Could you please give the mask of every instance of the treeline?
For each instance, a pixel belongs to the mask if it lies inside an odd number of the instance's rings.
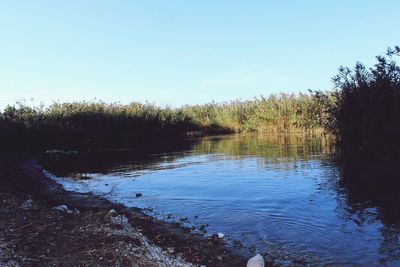
[[[188,134],[228,133],[260,130],[278,132],[301,132],[310,131],[322,128],[325,118],[320,98],[313,94],[280,94],[248,101],[236,101],[224,103],[211,103],[202,105],[186,106],[179,108],[161,107],[151,104],[132,103],[128,105],[124,105],[117,103],[109,104],[102,102],[90,102],[56,103],[48,107],[30,107],[21,103],[14,106],[8,106],[0,114],[0,141],[3,147],[19,147],[24,146],[28,148],[73,147],[95,147],[135,145],[181,137]]]

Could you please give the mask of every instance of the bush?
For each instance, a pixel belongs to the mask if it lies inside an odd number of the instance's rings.
[[[357,63],[353,70],[346,67],[341,67],[337,76],[333,79],[336,85],[337,105],[330,110],[330,113],[335,120],[334,128],[339,137],[341,147],[345,153],[352,154],[398,156],[400,152],[400,142],[397,135],[400,131],[400,69],[395,60],[395,56],[400,56],[400,47],[396,46],[393,50],[389,48],[385,56],[377,56],[377,62],[374,67],[367,69],[362,63]]]

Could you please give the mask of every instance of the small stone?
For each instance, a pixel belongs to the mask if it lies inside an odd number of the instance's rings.
[[[116,210],[115,209],[111,209],[108,213],[109,216],[117,216],[118,214]]]
[[[265,265],[265,263],[263,257],[259,254],[256,255],[248,260],[246,267],[264,267]]]
[[[68,207],[65,205],[59,205],[61,206],[57,206],[52,208],[53,210],[57,210],[62,212],[66,212],[68,211]]]
[[[136,194],[137,199],[138,198],[142,196],[143,194],[139,192],[137,193]]]

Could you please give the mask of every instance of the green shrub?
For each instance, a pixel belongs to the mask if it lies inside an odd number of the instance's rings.
[[[330,110],[330,114],[335,118],[335,128],[340,140],[340,144],[346,154],[361,154],[370,156],[379,155],[392,156],[400,154],[400,142],[398,136],[400,129],[400,69],[396,62],[394,57],[400,55],[400,46],[394,49],[389,48],[386,55],[377,57],[377,62],[374,67],[367,69],[362,63],[357,63],[353,70],[346,67],[341,67],[338,74],[334,79],[337,89],[337,105]]]

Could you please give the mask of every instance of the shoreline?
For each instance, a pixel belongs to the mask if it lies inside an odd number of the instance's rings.
[[[68,191],[44,174],[42,168],[38,166],[37,159],[32,158],[28,160],[17,161],[8,167],[9,171],[3,178],[8,184],[9,190],[4,196],[2,201],[6,204],[5,195],[11,198],[18,195],[17,200],[21,201],[25,198],[31,199],[33,206],[37,205],[44,217],[54,216],[62,219],[72,224],[91,224],[86,221],[99,221],[89,230],[103,229],[109,236],[114,231],[113,227],[125,229],[126,237],[138,236],[143,235],[142,244],[148,240],[147,252],[152,250],[159,251],[155,254],[164,254],[161,258],[151,258],[151,253],[143,252],[143,260],[147,261],[144,265],[139,263],[129,263],[127,259],[128,266],[148,266],[152,260],[156,261],[155,266],[196,266],[200,265],[213,266],[246,266],[247,259],[233,252],[225,245],[224,241],[214,236],[206,237],[199,234],[192,233],[190,229],[184,227],[178,223],[162,222],[146,214],[139,208],[129,208],[120,204],[116,204],[99,196],[95,196],[91,193],[80,193]],[[7,241],[12,235],[8,237],[3,234],[0,238],[0,262],[8,254]],[[27,235],[31,232],[37,233],[34,224],[40,221],[18,226],[22,228],[18,231]],[[15,209],[17,205],[11,205],[9,213],[13,213],[13,207],[15,212],[35,216],[36,209]],[[65,204],[71,212],[71,214],[54,210],[51,208]],[[113,260],[102,263],[99,256],[94,264],[101,266],[111,266]],[[81,244],[77,242],[74,249],[79,251],[79,246],[86,247],[95,246],[95,242]],[[30,249],[29,247],[19,248],[15,248],[23,253]],[[114,243],[111,239],[109,242],[103,242],[105,248]],[[74,233],[71,237],[66,233],[65,239],[74,239]],[[6,227],[6,218],[1,218],[4,222],[1,226]],[[61,244],[50,242],[49,247]],[[72,262],[68,262],[66,266],[77,265]],[[35,266],[35,264],[31,265],[20,264],[23,266]],[[130,257],[129,253],[125,253],[126,258]],[[136,261],[140,261],[140,257],[136,257]],[[113,251],[107,253],[119,254]],[[16,222],[16,226],[23,223]],[[115,213],[109,214],[112,209]],[[94,257],[89,257],[88,262]],[[45,235],[46,229],[42,229]],[[113,263],[118,265],[117,260]],[[44,255],[35,255],[39,257]]]

